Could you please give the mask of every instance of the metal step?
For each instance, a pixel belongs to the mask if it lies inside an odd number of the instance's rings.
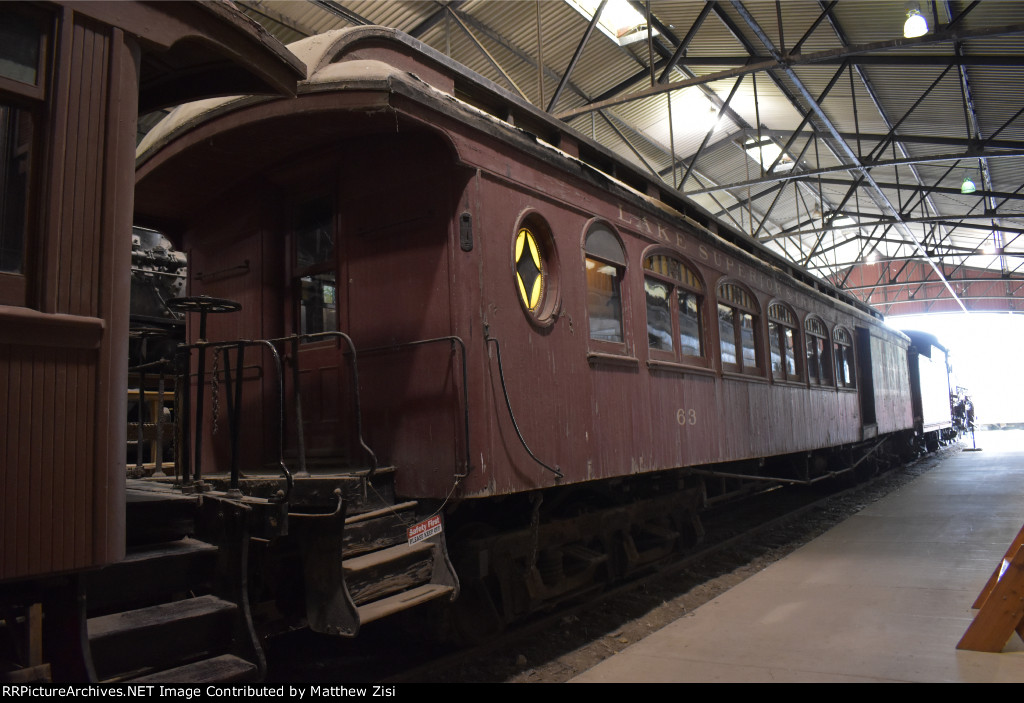
[[[105,680],[152,666],[156,661],[171,666],[208,653],[227,650],[231,644],[232,622],[237,605],[213,596],[207,595],[88,619],[87,628],[94,666],[100,679]]]
[[[151,492],[130,490],[127,497],[126,508],[126,538],[128,546],[138,546],[176,540],[195,534],[195,514],[198,501],[196,497],[164,492]]]
[[[343,554],[346,559],[402,543],[407,540],[406,529],[407,524],[413,521],[412,511],[419,505],[415,500],[347,517],[344,525]]]
[[[130,608],[138,608],[167,600],[171,596],[198,589],[211,580],[215,568],[218,549],[213,545],[190,537],[170,542],[130,549],[124,560],[86,575],[89,614],[93,616],[115,609],[123,611]]]
[[[343,560],[346,585],[353,601],[357,606],[429,582],[432,574],[435,545],[424,541],[411,546],[400,544],[363,555]]]
[[[375,508],[350,512],[350,505],[346,500],[343,511],[328,519],[323,517],[289,513],[293,535],[303,535],[303,549],[307,623],[314,632],[352,637],[357,637],[361,623],[378,619],[445,595],[457,596],[458,581],[447,555],[443,531],[410,546],[406,527],[416,522],[417,502],[386,503]]]
[[[259,680],[258,666],[234,655],[222,655],[201,660],[181,666],[128,680],[132,683],[234,683],[255,682]]]
[[[365,604],[357,608],[361,624],[365,624],[394,614],[446,595],[451,594],[455,589],[451,586],[436,584],[426,584],[416,588]]]

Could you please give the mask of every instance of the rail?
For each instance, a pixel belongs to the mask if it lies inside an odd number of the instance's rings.
[[[826,471],[814,478],[800,479],[788,477],[778,477],[750,474],[744,474],[703,469],[692,468],[688,470],[690,474],[719,478],[731,478],[745,480],[770,482],[788,485],[800,485],[809,486],[827,480],[833,479],[853,471],[883,445],[887,440],[883,439],[864,452],[860,458],[848,467],[842,469]]]
[[[271,343],[291,344],[293,353],[293,397],[296,414],[296,427],[300,473],[306,475],[305,445],[301,407],[301,392],[299,378],[298,349],[301,341],[316,341],[320,339],[337,338],[344,340],[348,346],[351,357],[353,403],[357,438],[361,447],[370,459],[370,471],[367,478],[372,477],[378,466],[376,455],[365,442],[362,432],[362,424],[357,353],[352,339],[345,333],[338,331],[328,331],[319,333],[301,334],[267,340]]]
[[[241,395],[244,366],[245,347],[263,346],[271,353],[277,382],[278,418],[277,464],[286,480],[286,491],[283,500],[287,501],[292,491],[294,479],[284,460],[284,384],[281,357],[271,340],[234,340],[214,343],[203,341],[178,346],[178,366],[180,379],[177,385],[182,394],[177,406],[183,409],[178,415],[183,447],[188,447],[192,430],[190,381],[191,377],[191,350],[198,350],[200,366],[197,373],[198,383],[197,399],[199,404],[195,414],[195,440],[193,444],[193,460],[190,466],[188,450],[182,451],[180,460],[181,474],[186,485],[202,485],[202,429],[205,382],[205,355],[208,350],[213,350],[215,368],[218,354],[223,353],[225,361],[225,379],[230,435],[231,461],[229,495],[240,496],[239,483],[240,476],[238,447],[242,408]],[[237,367],[233,379],[229,351],[237,350],[236,359]],[[218,383],[218,374],[215,369],[212,383]]]
[[[520,429],[512,408],[505,380],[499,341],[489,333],[489,327],[485,324],[484,335],[485,343],[491,343],[495,344],[500,383],[511,422],[518,438],[522,446],[534,462],[554,475],[559,480],[563,479],[564,475],[558,466],[552,467],[537,457],[528,445]]]
[[[129,422],[129,436],[135,429],[136,457],[133,477],[148,475],[153,472],[163,472],[164,438],[163,434],[164,428],[172,424],[164,420],[163,413],[167,399],[174,396],[174,392],[165,390],[166,378],[170,374],[171,362],[166,358],[134,366],[129,369],[129,374],[137,376],[138,390],[128,389],[129,402],[134,395],[136,400],[137,416],[135,424]],[[152,391],[147,388],[147,375],[155,373],[158,379],[156,391]],[[145,450],[149,446],[149,462],[144,462]],[[151,429],[153,436],[149,436]]]
[[[458,480],[468,475],[471,465],[467,356],[465,342],[457,336],[439,337],[357,350],[351,338],[341,331],[300,334],[264,340],[199,341],[178,347],[178,389],[184,389],[177,401],[182,446],[192,445],[191,458],[186,450],[180,453],[180,473],[186,485],[202,486],[202,430],[206,375],[205,361],[207,354],[212,354],[213,368],[211,383],[215,388],[223,376],[230,435],[230,475],[229,494],[240,495],[239,441],[242,424],[242,387],[246,347],[262,346],[271,351],[277,384],[277,463],[287,482],[286,500],[290,497],[295,476],[308,476],[306,456],[298,350],[300,343],[331,339],[343,340],[348,348],[345,353],[350,359],[355,438],[367,457],[370,468],[368,478],[373,476],[378,467],[377,456],[364,439],[358,363],[358,355],[392,353],[419,346],[446,343],[459,352],[462,373],[463,429],[465,441],[464,471],[455,475]],[[295,425],[297,471],[293,473],[284,461],[285,389],[285,373],[279,348],[290,350],[292,358],[292,382],[290,391]],[[203,390],[195,395],[199,406],[192,412],[190,387],[192,350],[197,350],[200,367],[196,374],[198,387]],[[215,404],[220,393],[214,391]],[[235,359],[232,365],[232,351]]]
[[[470,430],[470,421],[467,360],[466,346],[463,340],[457,336],[443,336],[441,337],[431,338],[368,348],[361,350],[362,354],[376,354],[396,352],[408,348],[445,342],[449,342],[453,351],[457,345],[461,355],[463,410],[463,425],[465,452],[464,463],[464,471],[455,475],[455,479],[462,479],[469,475],[471,468]]]

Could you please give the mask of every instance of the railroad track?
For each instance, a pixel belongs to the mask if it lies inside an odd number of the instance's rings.
[[[482,645],[466,648],[437,644],[434,632],[416,630],[417,623],[402,622],[362,633],[357,641],[343,641],[296,632],[270,645],[271,680],[296,681],[400,683],[417,682],[556,682],[567,680],[694,609],[800,547],[864,507],[924,473],[960,447],[954,445],[856,486],[826,494],[822,489],[771,491],[736,505],[716,509],[703,516],[707,533],[701,547],[647,574],[509,628]]]

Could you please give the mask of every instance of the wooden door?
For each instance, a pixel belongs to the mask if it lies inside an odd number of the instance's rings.
[[[324,337],[323,333],[344,331],[346,320],[343,289],[338,281],[344,281],[333,198],[323,197],[301,203],[295,208],[290,243],[292,258],[290,281],[291,293],[291,328],[294,333],[308,335],[286,353],[290,360],[288,388],[294,384],[294,363],[298,364],[299,384],[306,456],[344,459],[347,455],[351,396],[350,370],[345,355],[348,347],[338,337]],[[294,450],[299,446],[294,430],[296,417],[294,399],[289,397],[290,447]]]

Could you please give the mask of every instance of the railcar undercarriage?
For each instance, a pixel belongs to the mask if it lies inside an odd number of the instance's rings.
[[[789,485],[809,486],[837,480],[848,486],[905,463],[918,455],[913,433],[900,433],[858,444],[791,455],[689,468],[596,482],[460,506],[450,518],[452,559],[461,582],[462,594],[451,610],[457,636],[476,642],[514,621],[658,566],[700,544],[705,532],[700,517],[703,510]]]

